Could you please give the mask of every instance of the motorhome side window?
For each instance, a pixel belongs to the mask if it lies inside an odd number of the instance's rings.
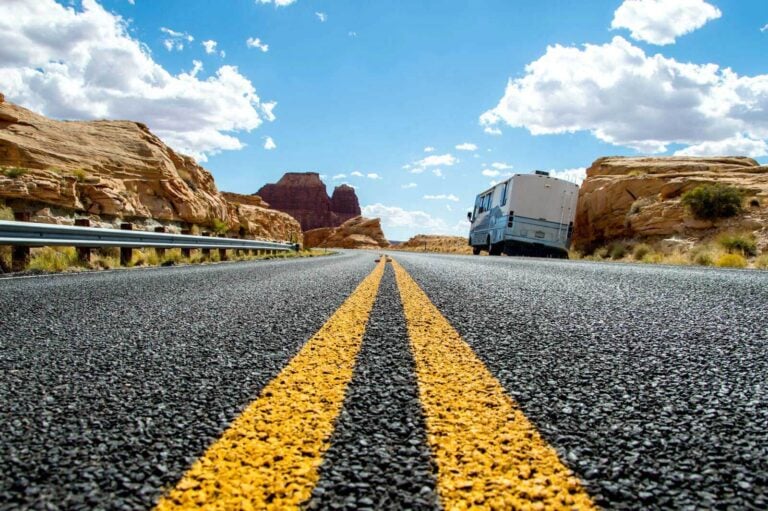
[[[503,187],[502,190],[501,201],[500,206],[504,206],[506,204],[507,200],[507,196],[508,186],[509,182],[505,182]]]

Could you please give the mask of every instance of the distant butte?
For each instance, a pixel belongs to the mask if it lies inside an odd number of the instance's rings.
[[[271,208],[287,213],[300,222],[303,231],[326,227],[338,227],[346,221],[361,215],[361,211],[358,199],[353,188],[347,185],[340,185],[335,188],[331,197],[327,195],[326,187],[318,173],[308,172],[304,173],[286,173],[277,183],[264,185],[256,194],[269,204]]]

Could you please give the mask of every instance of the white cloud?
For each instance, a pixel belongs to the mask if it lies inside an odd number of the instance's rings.
[[[382,178],[381,176],[376,173],[369,173],[365,175],[368,179],[377,180],[381,180]]]
[[[434,175],[437,177],[443,177],[443,174],[441,169],[440,168],[436,168],[432,170],[433,175]]]
[[[490,135],[497,136],[502,135],[502,130],[497,127],[491,126],[487,126],[483,129],[485,133]]]
[[[583,49],[557,45],[548,47],[544,56],[527,66],[525,76],[509,81],[504,96],[495,108],[484,113],[480,118],[482,125],[493,126],[502,122],[514,127],[525,127],[534,135],[589,131],[603,142],[630,147],[642,152],[664,152],[670,143],[693,145],[730,139],[740,134],[758,140],[768,138],[768,118],[764,114],[768,109],[768,75],[740,76],[728,68],[722,69],[717,65],[684,63],[659,55],[647,56],[644,51],[619,36],[604,45],[585,45]]]
[[[208,54],[212,54],[216,52],[217,42],[214,40],[207,40],[202,42],[203,47],[205,48],[205,52]]]
[[[499,170],[506,170],[511,169],[514,167],[512,165],[502,162],[493,162],[491,165],[492,168]]]
[[[558,170],[549,170],[549,175],[552,177],[565,180],[580,185],[586,178],[586,168],[582,167],[574,168]]]
[[[496,170],[488,169],[483,169],[482,171],[482,175],[488,177],[495,177],[500,175],[500,171]]]
[[[267,136],[265,139],[264,148],[264,149],[269,150],[273,150],[277,148],[277,146],[272,137]]]
[[[412,189],[417,187],[419,185],[415,184],[417,183],[412,182],[402,185],[401,186],[402,189]]]
[[[195,38],[186,32],[179,32],[162,26],[159,30],[168,36],[163,41],[164,47],[169,51],[180,51],[184,49],[186,43],[193,42]]]
[[[611,26],[614,29],[625,28],[630,30],[632,38],[653,44],[662,45],[673,44],[676,38],[700,28],[709,21],[719,18],[723,15],[719,9],[703,0],[625,0],[619,8],[615,11]]]
[[[249,48],[256,48],[266,53],[269,49],[269,45],[264,43],[258,38],[249,37],[246,41],[246,46]]]
[[[129,4],[134,5],[135,5],[135,0],[127,0]]]
[[[467,151],[476,151],[479,147],[475,144],[466,142],[455,146],[456,150]]]
[[[349,33],[348,31],[348,36],[352,38],[356,38],[358,36],[357,32],[351,31]]]
[[[203,67],[196,64],[191,72],[172,74],[154,61],[146,46],[129,35],[126,21],[104,9],[94,0],[83,0],[81,9],[66,7],[52,0],[36,0],[32,2],[0,2],[0,87],[8,99],[50,117],[73,119],[131,119],[145,123],[169,145],[202,161],[208,154],[243,148],[243,143],[235,136],[237,132],[255,130],[267,117],[253,84],[233,66],[222,66],[211,76],[201,80],[197,75]]]
[[[320,22],[324,22],[327,20],[327,16],[326,13],[320,12],[315,12],[315,14],[319,20]]]
[[[443,219],[435,217],[423,211],[417,210],[406,210],[402,208],[394,206],[387,206],[378,202],[377,204],[369,205],[362,207],[363,216],[371,218],[381,218],[383,229],[407,229],[411,230],[415,233],[432,234],[450,234],[460,232],[461,235],[465,235],[467,230],[466,222],[458,223],[454,226],[449,226]],[[460,231],[455,227],[461,227]]]
[[[760,30],[761,32],[765,32],[768,31],[768,24],[764,25]]]
[[[332,177],[333,180],[336,180],[343,179],[347,177],[346,174],[341,173],[343,174],[337,174]]]
[[[717,156],[728,155],[747,156],[755,158],[768,155],[768,143],[764,140],[758,140],[739,134],[734,137],[718,141],[707,142],[687,147],[676,152],[675,155],[686,156]]]
[[[296,0],[256,0],[257,5],[258,4],[269,4],[274,3],[276,7],[283,7],[288,6],[294,3],[295,3]]]
[[[430,155],[425,158],[414,163],[414,166],[422,167],[445,166],[452,166],[458,161],[453,155],[449,154],[445,154],[443,155]]]
[[[431,146],[428,146],[424,148],[424,152],[429,153],[434,152],[435,150],[435,148]]]
[[[422,199],[429,200],[446,200],[455,202],[459,202],[459,198],[453,194],[440,194],[438,195],[424,195]]]
[[[350,175],[356,177],[363,177],[363,174],[361,172],[357,171],[352,171]]]

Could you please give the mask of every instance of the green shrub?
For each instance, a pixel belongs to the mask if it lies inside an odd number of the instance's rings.
[[[211,225],[213,230],[216,234],[226,234],[228,230],[228,224],[222,220],[217,218],[213,220]]]
[[[81,183],[85,181],[87,177],[87,174],[85,170],[79,168],[72,171],[72,174],[79,183]]]
[[[696,253],[693,257],[693,261],[696,265],[705,266],[712,266],[714,263],[714,257],[709,251],[703,250]]]
[[[627,253],[627,247],[624,243],[620,242],[612,242],[608,247],[608,254],[612,260],[616,260],[624,258]]]
[[[739,214],[743,211],[743,205],[744,193],[741,189],[731,186],[717,184],[715,185],[701,185],[683,194],[681,201],[683,205],[689,208],[694,216],[699,219],[710,220],[735,216]]]
[[[634,259],[638,261],[642,261],[645,256],[649,254],[653,251],[652,247],[644,243],[642,243],[635,246],[632,254]]]
[[[723,254],[718,258],[716,262],[716,266],[720,267],[737,268],[745,268],[747,264],[746,260],[743,255],[737,254]]]
[[[5,167],[2,172],[5,176],[10,178],[15,179],[24,175],[28,173],[28,169],[23,168],[19,167]]]
[[[757,255],[757,246],[755,240],[751,235],[737,234],[730,233],[732,234],[723,234],[718,238],[718,242],[724,249],[730,253],[740,253],[745,256],[753,256]]]

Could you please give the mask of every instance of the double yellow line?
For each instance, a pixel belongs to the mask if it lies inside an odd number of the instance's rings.
[[[591,499],[568,468],[564,466],[497,381],[400,264],[393,262],[417,370],[419,392],[426,420],[429,445],[438,466],[437,483],[442,505],[447,510],[480,509],[594,509]],[[158,503],[157,510],[201,509],[224,510],[297,509],[308,501],[319,476],[319,468],[341,408],[387,261],[383,259],[303,348],[178,482]]]

